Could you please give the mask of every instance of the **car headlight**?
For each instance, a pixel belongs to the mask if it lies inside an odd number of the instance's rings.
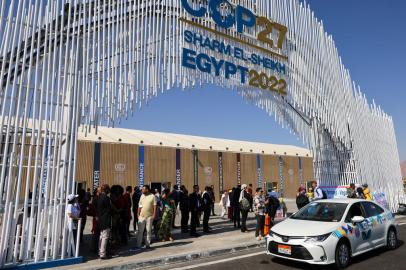
[[[272,237],[276,235],[275,234],[272,230],[269,230],[268,235]]]
[[[305,240],[305,242],[311,243],[322,242],[326,240],[331,234],[332,233],[330,233],[326,234],[317,236],[306,237]]]

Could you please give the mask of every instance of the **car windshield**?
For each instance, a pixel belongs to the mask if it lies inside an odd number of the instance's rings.
[[[348,204],[346,203],[322,202],[312,202],[305,207],[298,211],[298,212],[291,216],[292,219],[305,220],[313,221],[330,222],[339,222],[342,218]]]

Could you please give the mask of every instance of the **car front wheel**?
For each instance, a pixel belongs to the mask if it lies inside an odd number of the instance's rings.
[[[341,269],[345,268],[349,265],[350,257],[350,249],[348,244],[344,241],[340,241],[337,245],[335,253],[335,265],[337,269]]]
[[[392,228],[390,228],[387,234],[387,247],[389,250],[393,250],[397,248],[398,244],[398,241],[396,231]]]

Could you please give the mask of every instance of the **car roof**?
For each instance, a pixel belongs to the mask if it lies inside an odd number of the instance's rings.
[[[361,202],[368,201],[363,199],[349,198],[336,198],[334,199],[330,199],[318,200],[314,202],[321,202],[338,203],[344,203],[351,204],[357,202]]]

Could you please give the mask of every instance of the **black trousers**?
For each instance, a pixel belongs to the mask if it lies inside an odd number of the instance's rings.
[[[238,206],[233,206],[233,219],[234,225],[235,227],[237,223],[239,228],[240,226],[240,207]]]
[[[203,230],[204,232],[208,232],[209,230],[209,224],[208,226],[209,220],[211,209],[209,208],[210,209],[206,209],[204,210],[203,221]]]
[[[256,226],[255,237],[261,236],[264,237],[264,231],[265,219],[265,215],[256,215],[257,224]]]
[[[191,215],[190,232],[192,233],[196,233],[196,229],[198,222],[198,212],[196,211],[191,211]]]
[[[214,216],[215,214],[214,210],[215,206],[215,203],[212,203],[211,206],[212,215]]]
[[[82,219],[81,227],[80,230],[80,242],[83,243],[83,234],[86,224],[87,218],[85,217],[83,218]],[[76,239],[75,240],[76,242]]]
[[[189,211],[184,210],[182,211],[181,212],[181,231],[184,232],[188,231],[189,214]]]
[[[241,219],[242,217],[241,224],[242,222],[241,227],[241,231],[243,232],[247,231],[246,222],[248,215],[249,210],[241,210]]]

